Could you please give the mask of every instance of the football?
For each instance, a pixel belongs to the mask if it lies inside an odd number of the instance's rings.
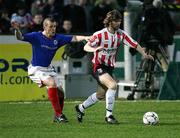
[[[152,111],[148,112],[146,112],[143,117],[143,123],[146,125],[155,125],[159,123],[159,118],[157,114],[158,113],[156,113]]]

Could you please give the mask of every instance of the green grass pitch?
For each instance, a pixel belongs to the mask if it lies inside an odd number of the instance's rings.
[[[80,103],[80,101],[70,101],[66,100],[65,105],[64,112],[69,119],[69,123],[64,124],[60,123],[61,124],[52,123],[53,113],[51,106],[49,102],[15,103],[17,102],[9,103],[0,103],[0,138],[117,138],[180,138],[180,101],[153,101],[149,100],[145,101],[116,101],[114,109],[114,113],[115,117],[119,120],[120,124],[118,125],[112,125],[106,124],[104,120],[105,110],[105,102],[103,101],[98,103],[92,107],[86,110],[85,116],[83,122],[84,123],[78,123],[76,119],[76,114],[74,108],[76,104]],[[159,125],[153,126],[147,126],[142,123],[143,114],[148,111],[155,111],[159,115],[160,121]]]

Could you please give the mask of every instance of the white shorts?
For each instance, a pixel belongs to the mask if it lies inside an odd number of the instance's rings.
[[[39,87],[42,87],[43,86],[42,81],[43,81],[49,78],[49,77],[53,77],[56,83],[57,87],[61,86],[62,84],[61,85],[58,81],[57,75],[58,75],[54,70],[52,66],[47,67],[35,66],[29,65],[28,68],[28,75],[33,82],[37,83]]]

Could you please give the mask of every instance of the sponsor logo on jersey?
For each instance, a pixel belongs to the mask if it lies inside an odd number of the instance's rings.
[[[51,50],[56,50],[58,48],[56,47],[52,47],[45,45],[41,45],[41,47]]]
[[[106,49],[103,49],[102,53],[103,52],[105,54],[112,55],[116,53],[116,48],[110,48]]]

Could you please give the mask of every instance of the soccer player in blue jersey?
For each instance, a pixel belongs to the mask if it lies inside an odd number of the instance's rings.
[[[28,68],[28,74],[30,78],[33,82],[37,83],[39,87],[41,87],[46,86],[48,90],[48,97],[51,102],[55,115],[53,121],[58,123],[63,122],[68,122],[67,118],[66,117],[62,112],[64,104],[64,96],[62,88],[57,82],[57,75],[54,71],[52,67],[50,65],[53,58],[57,50],[62,46],[68,43],[76,41],[87,40],[89,39],[89,36],[70,36],[60,34],[56,34],[56,28],[57,24],[55,20],[51,18],[46,18],[43,23],[43,28],[45,29],[41,32],[33,32],[25,34],[22,34],[20,30],[19,24],[16,22],[12,22],[12,26],[15,30],[15,35],[18,40],[20,40],[28,42],[32,45],[32,58],[31,63]]]

